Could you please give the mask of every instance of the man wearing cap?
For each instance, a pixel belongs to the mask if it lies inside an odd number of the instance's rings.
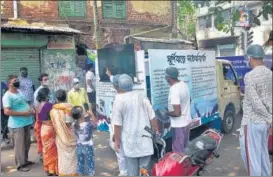
[[[119,92],[116,96],[114,101],[112,115],[112,123],[114,126],[114,132],[115,148],[116,152],[119,152],[121,147],[121,141],[122,143],[122,148],[123,148],[127,163],[127,171],[129,176],[138,176],[140,171],[140,167],[146,167],[149,165],[151,156],[154,152],[152,139],[150,137],[152,136],[143,128],[147,127],[154,128],[155,132],[158,133],[157,121],[155,117],[155,114],[149,101],[148,98],[136,92],[132,91],[133,86],[133,82],[131,77],[126,74],[122,74],[118,80],[118,87]]]
[[[182,81],[178,80],[179,73],[176,67],[170,67],[166,69],[165,74],[165,78],[170,86],[168,102],[168,111],[166,114],[170,117],[172,136],[172,151],[174,152],[183,153],[188,143],[189,139],[189,131],[190,133],[189,125],[191,121],[190,96],[190,94],[188,86]]]
[[[268,151],[268,139],[270,127],[272,126],[272,71],[265,66],[263,61],[264,53],[262,46],[258,45],[250,45],[246,51],[246,56],[248,60],[250,67],[253,68],[250,72],[246,74],[244,79],[245,85],[245,92],[243,108],[243,118],[241,123],[240,138],[240,145],[241,153],[244,164],[249,176],[270,176],[270,163]]]
[[[90,105],[88,97],[86,90],[84,88],[80,88],[79,80],[76,78],[74,78],[72,82],[73,86],[73,88],[68,92],[67,99],[68,103],[72,104],[74,106],[83,106],[81,107],[85,108],[84,105],[86,104],[90,107],[91,107],[91,103]],[[91,110],[93,109],[88,109]]]
[[[117,159],[120,173],[118,176],[127,176],[126,160],[125,158],[123,149],[121,145],[120,144],[120,149],[119,152],[116,152]],[[113,76],[110,71],[106,74],[110,77],[110,81],[112,82],[115,89],[118,95],[119,90],[118,85],[118,80],[120,76],[119,74]],[[111,123],[111,127],[109,128],[110,136],[110,145],[114,150],[114,127],[113,123]],[[110,117],[112,120],[112,114],[110,110]],[[123,143],[119,143],[121,144]]]

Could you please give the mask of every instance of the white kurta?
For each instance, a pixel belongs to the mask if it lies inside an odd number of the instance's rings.
[[[153,110],[149,100],[145,97],[137,93],[133,92],[126,92],[128,93],[119,94],[116,96],[113,107],[112,118],[112,124],[122,126],[121,139],[124,150],[125,156],[132,158],[148,156],[153,154],[154,152],[152,139],[150,138],[151,136],[148,132],[144,130],[145,126],[152,127],[150,122],[155,116],[154,110]]]

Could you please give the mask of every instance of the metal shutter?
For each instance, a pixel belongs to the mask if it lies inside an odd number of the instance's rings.
[[[20,67],[24,67],[28,68],[29,76],[33,81],[36,89],[40,84],[38,80],[38,76],[40,75],[40,64],[39,49],[32,49],[26,48],[24,49],[2,49],[1,52],[1,81],[6,80],[7,76],[11,74],[14,74],[18,76],[20,75]]]

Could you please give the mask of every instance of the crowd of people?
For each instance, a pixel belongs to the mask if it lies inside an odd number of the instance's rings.
[[[63,90],[51,91],[48,86],[48,74],[42,74],[39,78],[41,85],[36,91],[32,82],[27,76],[28,72],[26,68],[21,68],[21,77],[9,75],[7,79],[8,90],[4,93],[2,106],[4,115],[9,116],[8,123],[14,148],[16,166],[18,171],[26,172],[30,170],[29,166],[34,163],[28,160],[30,145],[30,130],[35,120],[34,128],[37,141],[37,149],[47,175],[53,176],[57,175],[62,176],[87,175],[91,176],[95,174],[93,131],[96,126],[96,118],[93,112],[95,93],[94,75],[89,67],[86,78],[87,90],[80,87],[80,81],[76,78],[72,79],[73,88],[69,91]],[[107,68],[107,73],[116,91],[111,116],[111,130],[110,137],[116,153],[121,176],[138,176],[141,167],[148,167],[154,151],[153,143],[148,132],[144,130],[146,126],[153,129],[159,136],[159,129],[155,113],[148,98],[134,91],[132,78],[128,74],[114,75]],[[252,71],[245,76],[245,95],[243,107],[243,117],[240,135],[241,152],[245,167],[250,176],[265,176],[270,175],[270,165],[267,147],[267,139],[272,122],[272,72],[264,66],[263,61],[264,52],[261,46],[252,45],[247,48],[247,55]],[[170,86],[168,102],[168,109],[160,112],[170,117],[170,123],[172,130],[172,152],[183,153],[189,141],[191,117],[190,106],[190,92],[188,87],[179,77],[178,68],[170,67],[165,70],[165,78]],[[2,136],[7,138],[7,132]]]
[[[24,67],[20,69],[21,74],[18,78],[16,75],[9,75],[5,83],[1,82],[2,88],[1,97],[3,94],[1,110],[6,122],[3,134],[3,139],[9,142],[8,129],[10,130],[10,138],[14,147],[15,161],[17,171],[26,172],[30,170],[29,166],[35,163],[28,160],[29,151],[31,142],[31,134],[30,130],[34,128],[35,135],[37,142],[37,150],[43,165],[45,173],[50,176],[66,176],[85,175],[94,176],[95,170],[93,144],[93,136],[92,132],[96,127],[96,119],[93,113],[92,104],[96,101],[90,99],[94,99],[94,97],[89,98],[85,88],[80,88],[78,79],[74,78],[72,82],[73,88],[69,91],[60,89],[55,92],[51,91],[48,85],[48,74],[42,73],[38,79],[41,84],[36,91],[32,81],[28,76],[28,69]],[[5,90],[3,86],[7,86]],[[84,171],[87,167],[87,172]]]

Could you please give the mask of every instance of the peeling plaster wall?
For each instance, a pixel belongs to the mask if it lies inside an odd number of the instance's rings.
[[[98,14],[102,29],[100,35],[101,47],[111,43],[123,43],[123,38],[128,35],[135,34],[136,31],[142,31],[154,29],[163,26],[172,24],[172,1],[126,1],[126,13],[127,19],[102,19],[102,2],[97,0]],[[18,3],[18,18],[39,22],[45,22],[51,24],[55,24],[59,25],[64,24],[68,24],[73,28],[80,30],[88,34],[80,37],[81,41],[87,44],[90,48],[94,48],[94,40],[93,33],[94,29],[93,18],[93,1],[89,0],[86,1],[86,17],[75,19],[69,19],[61,18],[59,15],[58,1],[48,0],[43,1],[25,0],[20,0]],[[1,1],[1,10],[2,18],[13,18],[13,4],[12,0]],[[169,31],[157,32],[146,34],[144,36],[160,37],[169,36]]]

